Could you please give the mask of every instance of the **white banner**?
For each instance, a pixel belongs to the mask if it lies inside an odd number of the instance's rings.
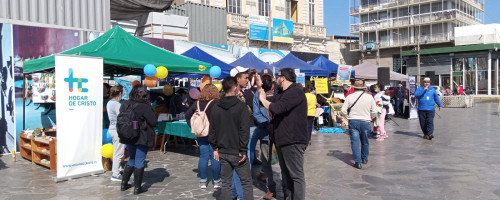
[[[417,86],[416,85],[416,77],[414,76],[409,76],[409,84],[410,88],[409,93],[409,119],[417,119],[418,117],[418,99],[416,98],[414,94],[416,90]]]
[[[57,181],[103,172],[102,159],[100,152],[102,144],[103,82],[103,58],[83,57],[77,56],[55,55],[56,84],[58,83],[56,88],[57,94],[56,108],[57,128]]]

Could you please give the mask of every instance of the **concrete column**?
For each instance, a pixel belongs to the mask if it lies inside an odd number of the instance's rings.
[[[439,84],[438,84],[441,88],[442,86],[442,76],[440,73],[438,76]]]
[[[475,63],[474,61],[475,69],[475,92],[477,96],[478,94],[478,71],[477,66],[478,68],[477,62],[477,58],[475,58]]]
[[[465,58],[461,58],[463,59],[462,66],[462,80],[463,78],[462,83],[462,85],[465,91],[465,87],[466,83],[465,84],[466,79],[465,72],[466,72],[465,67]]]
[[[487,94],[490,95],[491,95],[491,88],[492,90],[491,84],[491,80],[494,80],[491,73],[492,68],[491,64],[492,66],[491,57],[491,51],[489,51],[488,54],[488,68],[487,75],[488,73],[487,87],[487,91],[488,89]]]
[[[454,84],[453,79],[453,56],[450,56],[450,90],[453,91],[454,86],[453,82]]]

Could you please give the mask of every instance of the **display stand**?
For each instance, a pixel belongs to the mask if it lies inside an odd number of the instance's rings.
[[[50,138],[46,136],[44,137],[38,137],[28,136],[24,133],[19,134],[20,142],[20,147],[21,145],[20,152],[22,157],[35,163],[51,169],[51,171],[57,171],[57,153],[56,138]]]

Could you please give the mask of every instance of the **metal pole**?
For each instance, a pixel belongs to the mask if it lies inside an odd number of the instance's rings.
[[[376,64],[378,68],[380,65],[380,52],[379,48],[380,50],[379,35],[378,24],[377,22],[376,37],[376,47],[377,51],[376,54],[377,58],[376,59]]]
[[[23,130],[25,130],[26,129],[25,124],[25,107],[26,91],[26,77],[24,73],[23,74]],[[12,63],[12,66],[14,66],[14,63]]]
[[[272,33],[271,35],[272,31],[272,10],[273,9],[269,8],[268,27],[269,25],[268,38],[268,49],[271,49],[271,41],[272,39],[271,37]]]
[[[417,45],[417,87],[420,87],[420,80],[421,76],[420,65],[420,25],[418,28]]]

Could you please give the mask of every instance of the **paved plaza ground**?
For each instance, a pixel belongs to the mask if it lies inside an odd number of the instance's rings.
[[[445,109],[435,117],[435,138],[431,141],[422,139],[418,120],[395,119],[387,124],[389,139],[378,142],[371,138],[369,163],[360,170],[351,167],[352,159],[349,137],[344,134],[318,134],[313,136],[312,145],[307,149],[305,157],[305,167],[307,187],[306,199],[322,200],[339,199],[494,199],[500,199],[500,117],[497,113],[498,100],[484,100],[476,103],[474,108],[466,109]],[[183,148],[182,144],[179,148],[169,147],[167,155],[158,151],[150,152],[147,157],[148,162],[145,174],[145,186],[150,191],[134,197],[131,189],[121,193],[119,183],[110,181],[110,171],[103,174],[55,183],[51,180],[55,175],[46,168],[32,164],[18,156],[18,162],[12,163],[10,156],[3,156],[0,160],[0,199],[219,199],[220,191],[214,191],[211,183],[206,190],[200,190],[198,185],[197,170],[198,153],[195,146],[188,145]],[[263,183],[254,179],[254,198],[259,199],[265,192]],[[279,178],[279,165],[274,165],[275,177]],[[283,197],[280,189],[278,199]]]

